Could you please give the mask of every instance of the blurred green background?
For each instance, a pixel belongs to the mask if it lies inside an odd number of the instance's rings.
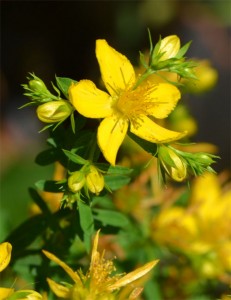
[[[36,180],[52,178],[53,165],[47,168],[37,166],[34,161],[36,156],[45,146],[46,133],[38,133],[42,126],[37,119],[34,108],[17,109],[28,100],[23,95],[21,84],[26,82],[27,72],[33,72],[45,81],[49,87],[55,76],[68,77],[76,80],[87,78],[98,81],[100,75],[95,54],[95,39],[100,38],[106,39],[112,47],[125,54],[135,65],[138,61],[138,51],[148,48],[148,40],[147,27],[151,31],[154,43],[158,41],[159,35],[164,36],[172,34],[178,34],[183,44],[192,39],[193,42],[187,55],[191,57],[210,59],[212,64],[219,72],[219,80],[217,86],[211,91],[201,96],[190,96],[188,103],[191,112],[198,122],[199,130],[193,140],[213,143],[218,146],[221,159],[215,167],[218,172],[224,169],[230,168],[230,34],[231,6],[230,1],[219,0],[209,1],[178,1],[170,0],[148,1],[1,1],[1,164],[0,209],[0,239],[4,240],[8,233],[28,217],[30,199],[27,190],[29,186],[33,186]]]

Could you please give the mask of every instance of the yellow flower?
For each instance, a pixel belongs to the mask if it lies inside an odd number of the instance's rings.
[[[15,293],[14,289],[10,288],[0,287],[0,300],[17,300],[15,299],[24,300],[28,299],[33,300],[38,300],[43,299],[41,295],[38,293],[32,290],[24,290],[16,291]],[[0,272],[4,270],[8,265],[10,261],[11,258],[12,246],[10,243],[6,242],[0,244]]]
[[[162,209],[158,215],[154,217],[152,225],[154,240],[163,245],[167,245],[179,249],[189,256],[199,273],[206,278],[219,278],[225,281],[227,276],[229,281],[231,278],[228,274],[231,270],[231,232],[230,228],[231,220],[231,190],[226,189],[222,190],[217,176],[212,173],[205,173],[203,176],[197,177],[192,186],[192,191],[189,203],[187,207],[172,206],[168,206]]]
[[[212,67],[210,61],[206,60],[195,60],[195,61],[198,65],[194,69],[197,79],[183,79],[183,83],[185,84],[187,92],[194,93],[203,93],[208,91],[212,89],[216,84],[218,80],[218,73],[216,69]]]
[[[134,134],[143,139],[155,143],[162,143],[180,139],[186,133],[181,133],[165,129],[154,122],[153,118],[161,119],[166,118],[176,105],[180,97],[180,91],[174,86],[167,83],[163,83],[153,84],[147,80],[134,89],[137,80],[134,69],[129,60],[124,56],[108,45],[105,40],[96,40],[96,54],[100,67],[102,79],[107,89],[108,93],[98,89],[92,81],[88,80],[82,80],[70,87],[69,92],[70,98],[73,105],[79,113],[88,118],[104,118],[98,129],[98,133],[97,138],[99,146],[106,160],[113,165],[115,164],[117,152],[125,137],[128,129]]]
[[[43,250],[43,252],[48,258],[56,263],[64,269],[74,282],[74,285],[61,285],[48,278],[47,280],[51,289],[58,297],[73,300],[79,300],[83,299],[90,300],[114,300],[119,299],[121,300],[129,298],[118,297],[117,291],[126,286],[127,286],[131,299],[137,299],[142,290],[143,289],[138,287],[134,288],[132,283],[138,279],[149,273],[158,261],[157,260],[150,262],[139,268],[125,275],[123,274],[118,274],[111,277],[111,273],[115,271],[115,268],[112,261],[104,259],[104,252],[101,254],[97,251],[99,235],[99,230],[95,237],[92,250],[90,267],[85,276],[82,271],[75,272],[66,264],[54,255],[47,251]]]
[[[10,261],[11,257],[12,245],[10,243],[6,242],[0,244],[0,272],[4,270],[8,265]]]

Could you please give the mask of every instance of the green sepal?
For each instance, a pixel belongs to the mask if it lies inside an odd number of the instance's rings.
[[[175,58],[179,59],[183,57],[184,55],[188,50],[192,42],[193,41],[190,41],[187,43],[182,47],[180,49],[176,55]]]

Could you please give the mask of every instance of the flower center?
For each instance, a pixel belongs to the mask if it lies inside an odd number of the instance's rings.
[[[134,90],[130,89],[122,91],[120,95],[118,97],[115,102],[115,107],[118,111],[118,112],[131,121],[133,119],[139,118],[140,115],[149,115],[150,108],[151,110],[155,104],[151,95],[155,87],[145,84],[147,85],[143,85],[139,86]]]

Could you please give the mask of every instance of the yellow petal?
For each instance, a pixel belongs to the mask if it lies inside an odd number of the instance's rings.
[[[74,282],[82,284],[81,283],[81,281],[77,273],[72,270],[71,268],[58,258],[56,256],[49,252],[45,250],[42,250],[45,255],[51,260],[56,263],[63,268],[68,275],[72,278]]]
[[[90,270],[92,270],[96,264],[96,262],[99,258],[99,252],[97,250],[98,246],[99,234],[100,230],[98,230],[96,234],[94,239],[92,248],[91,261]]]
[[[98,129],[98,133],[97,138],[99,146],[105,158],[111,165],[115,165],[116,157],[118,150],[124,139],[127,132],[128,126],[128,121],[113,115],[112,117],[105,118],[100,124],[99,128]]]
[[[47,277],[47,281],[51,290],[55,293],[56,296],[61,297],[59,298],[69,299],[70,295],[70,290],[66,287],[57,283],[54,281],[48,278]]]
[[[28,300],[41,300],[43,299],[42,295],[37,292],[33,290],[19,290],[13,293],[13,297],[12,297],[13,299]]]
[[[8,288],[0,287],[0,298],[1,300],[6,299],[14,293],[14,289]]]
[[[163,119],[161,118],[166,118],[172,110],[173,110],[181,96],[180,91],[174,86],[170,84],[166,83],[159,83],[153,90],[150,94],[149,96],[152,100],[155,105],[148,109],[148,114],[156,118]]]
[[[181,138],[186,135],[186,132],[181,133],[179,132],[172,131],[164,128],[160,126],[154,122],[149,118],[145,116],[142,116],[142,118],[136,119],[135,122],[131,120],[131,124],[130,131],[139,137],[145,140],[155,143],[164,143],[177,140]]]
[[[150,262],[139,268],[127,274],[118,280],[113,284],[108,287],[109,290],[114,290],[131,283],[132,282],[138,279],[146,274],[151,271],[152,268],[157,264],[158,260],[156,260],[151,262]]]
[[[6,268],[10,261],[11,257],[12,245],[10,243],[6,242],[0,244],[0,272]]]
[[[92,81],[88,80],[82,80],[78,83],[74,84],[69,88],[69,92],[70,100],[78,112],[84,116],[90,118],[103,118],[111,115],[112,113],[111,103],[112,99],[107,93],[98,89]]]
[[[134,85],[135,81],[135,72],[133,67],[129,60],[125,56],[118,52],[113,48],[109,46],[106,40],[96,40],[96,54],[100,67],[102,79],[108,91],[112,96],[120,94],[120,92]]]

